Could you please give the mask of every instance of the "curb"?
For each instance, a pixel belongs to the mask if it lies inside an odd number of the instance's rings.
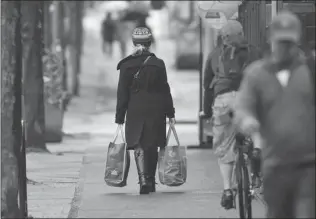
[[[84,166],[86,162],[86,155],[84,155],[82,159],[82,165],[80,169],[79,178],[79,180],[75,188],[74,196],[71,202],[71,206],[67,218],[77,218],[78,216],[78,212],[80,208],[82,195],[84,189],[85,173]]]
[[[209,145],[203,145],[205,144],[201,145],[189,145],[187,146],[187,150],[193,149],[192,150],[196,149],[207,150],[213,150],[213,147]]]
[[[176,118],[176,124],[186,125],[193,124],[198,124],[198,122],[193,120],[177,120]]]

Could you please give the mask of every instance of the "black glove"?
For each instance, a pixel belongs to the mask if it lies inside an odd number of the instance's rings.
[[[257,148],[254,148],[252,152],[252,158],[255,160],[259,160],[257,161],[261,160],[261,149]]]
[[[115,118],[115,123],[120,125],[124,124],[124,118],[123,120],[118,118]]]
[[[261,149],[257,148],[254,148],[252,152],[251,163],[252,172],[256,178],[260,177],[261,167]]]

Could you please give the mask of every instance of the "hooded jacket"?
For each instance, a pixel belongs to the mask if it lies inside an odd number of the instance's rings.
[[[206,76],[207,82],[211,82],[209,88],[213,89],[215,97],[221,94],[233,91],[237,91],[243,76],[242,72],[245,67],[252,62],[260,58],[260,54],[257,49],[253,46],[248,44],[246,40],[232,42],[229,47],[225,45],[217,47],[210,56],[207,65],[205,72]]]

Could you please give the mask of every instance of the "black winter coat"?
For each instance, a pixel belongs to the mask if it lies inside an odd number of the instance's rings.
[[[126,115],[126,124],[125,129],[127,145],[128,149],[134,149],[138,144],[145,148],[150,147],[164,147],[166,144],[166,117],[170,118],[174,118],[175,112],[169,85],[167,79],[166,68],[163,60],[156,57],[153,53],[146,52],[141,55],[133,56],[129,56],[120,61],[117,67],[120,72],[117,95],[116,117],[115,122],[119,124],[123,124],[125,120],[125,113]],[[149,55],[151,57],[139,73],[137,84],[134,76],[142,64]]]

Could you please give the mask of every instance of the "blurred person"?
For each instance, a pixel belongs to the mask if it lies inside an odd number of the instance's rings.
[[[107,54],[112,57],[113,55],[113,45],[114,37],[116,29],[115,21],[112,18],[112,13],[110,12],[109,11],[106,15],[106,16],[102,23],[102,45],[103,53]]]
[[[311,51],[311,56],[312,54],[315,58],[316,54],[315,43],[315,41],[314,41],[310,43]]]
[[[140,194],[146,194],[156,191],[155,183],[155,176],[157,165],[158,153],[157,151],[158,147],[162,148],[166,146],[166,117],[168,117],[171,125],[175,125],[175,112],[168,82],[165,64],[163,60],[157,57],[149,51],[152,41],[152,35],[148,28],[142,27],[133,29],[132,40],[135,47],[135,52],[119,62],[117,68],[120,72],[117,95],[116,117],[115,122],[120,125],[124,124],[126,115],[126,122],[125,131],[128,150],[134,150],[135,161],[139,178],[140,190]]]
[[[241,82],[243,69],[251,62],[259,58],[259,53],[257,49],[249,44],[244,37],[243,28],[241,24],[235,20],[228,20],[227,24],[220,31],[222,42],[218,49],[214,51],[208,63],[208,81],[212,81],[208,88],[213,90],[213,96],[214,100],[213,107],[213,146],[215,150],[215,154],[218,158],[218,161],[223,182],[223,192],[221,202],[221,206],[228,210],[235,207],[233,190],[232,189],[232,174],[234,165],[236,158],[236,153],[235,149],[236,145],[236,127],[233,123],[232,118],[232,112],[234,105],[236,94]]]
[[[263,139],[262,154],[263,190],[264,198],[267,204],[267,218],[315,218],[315,79],[311,81],[311,76],[315,77],[315,58],[306,60],[307,56],[303,56],[298,46],[302,35],[302,25],[297,16],[291,12],[283,11],[278,14],[272,19],[269,36],[271,47],[271,55],[253,63],[245,69],[245,76],[238,95],[235,109],[236,121],[242,131],[246,134],[252,135],[258,132]],[[308,60],[313,62],[313,68],[307,65]]]
[[[121,58],[123,59],[126,57],[127,49],[127,43],[129,35],[130,34],[129,29],[125,21],[122,21],[120,17],[119,19],[116,23],[116,29],[115,36],[115,40],[118,41],[120,49]],[[122,16],[121,14],[120,16]]]

